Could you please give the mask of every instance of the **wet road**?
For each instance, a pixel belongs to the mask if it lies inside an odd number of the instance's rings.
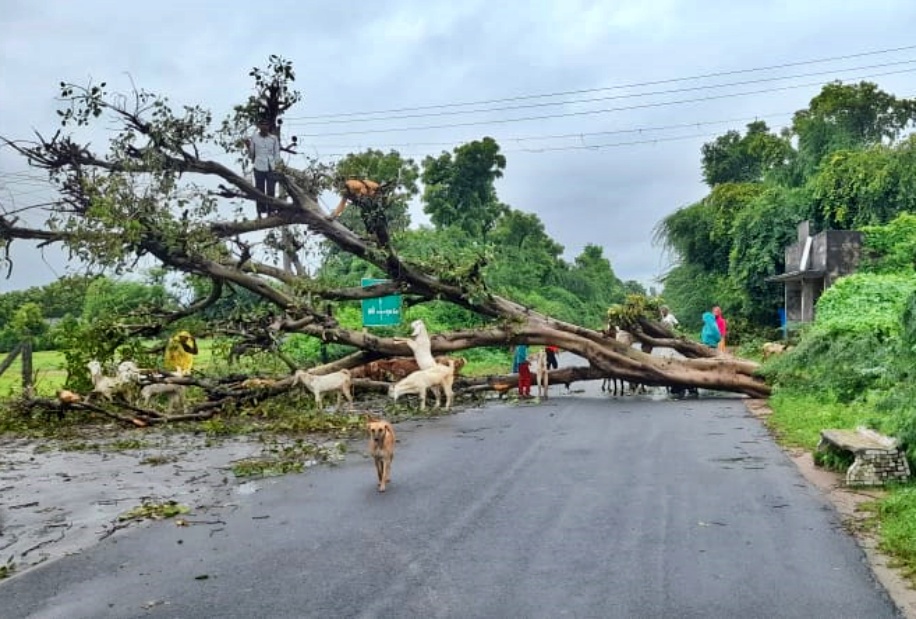
[[[398,424],[399,442],[390,488],[383,496],[375,492],[374,471],[360,442],[343,465],[272,480],[252,496],[238,497],[218,515],[225,523],[181,528],[169,522],[120,532],[84,553],[47,564],[0,585],[0,618],[239,617],[698,617],[806,617],[878,618],[898,616],[891,601],[873,579],[860,550],[840,526],[835,512],[803,478],[738,399],[663,401],[603,398],[592,391],[577,397],[556,397],[541,405],[493,405],[434,420]]]

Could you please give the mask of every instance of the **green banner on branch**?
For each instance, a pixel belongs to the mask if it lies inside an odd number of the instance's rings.
[[[364,327],[383,326],[393,326],[401,324],[401,313],[402,299],[401,295],[391,295],[362,301],[362,321]],[[386,283],[390,280],[381,279],[363,278],[360,283],[364,287],[381,283]]]

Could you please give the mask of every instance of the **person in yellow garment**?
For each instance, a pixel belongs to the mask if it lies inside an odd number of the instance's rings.
[[[172,336],[167,344],[165,352],[164,365],[166,370],[185,376],[190,375],[194,362],[194,355],[198,355],[198,349],[195,338],[187,331],[183,330]]]

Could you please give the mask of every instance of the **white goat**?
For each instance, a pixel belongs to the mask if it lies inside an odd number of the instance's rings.
[[[127,360],[122,362],[118,365],[116,377],[121,383],[139,382],[141,375],[140,369],[135,362]]]
[[[420,369],[426,369],[435,367],[437,363],[431,352],[431,342],[425,324],[422,320],[418,319],[411,323],[413,339],[395,338],[396,341],[406,343],[411,349]]]
[[[549,377],[547,363],[547,352],[543,350],[536,353],[534,357],[533,373],[535,376],[538,389],[538,397],[548,399]]]
[[[353,401],[351,386],[351,376],[348,370],[344,369],[329,374],[319,375],[303,370],[298,370],[294,373],[292,385],[301,384],[311,391],[315,397],[318,408],[322,409],[322,393],[338,391],[337,407],[340,407],[342,394],[352,407]]]
[[[167,396],[168,408],[169,412],[174,411],[176,404],[182,411],[184,408],[184,393],[186,389],[185,385],[170,383],[153,383],[144,386],[140,392],[140,396],[145,406],[149,406],[150,401],[157,396],[163,395]]]
[[[628,347],[631,347],[636,341],[635,337],[629,332],[617,327],[616,332],[615,340],[619,342],[624,344]]]
[[[626,381],[622,379],[614,378],[606,378],[602,380],[601,390],[611,392],[616,396],[618,392],[618,384],[620,395],[625,395],[627,386],[629,384],[630,393],[647,392],[645,385]],[[618,342],[623,344],[629,348],[637,343],[635,336],[629,332],[609,324],[604,333],[613,338]],[[652,350],[652,346],[644,343],[640,343],[640,349],[647,354],[651,354]]]
[[[412,373],[400,381],[390,386],[389,393],[396,403],[401,395],[416,394],[420,399],[420,410],[426,410],[426,393],[428,389],[432,389],[436,399],[436,407],[440,407],[440,397],[437,387],[441,387],[446,395],[446,409],[450,409],[453,401],[454,361],[450,359],[447,365],[437,364],[433,367],[419,370]]]
[[[119,378],[106,376],[102,374],[102,367],[100,362],[96,360],[92,360],[87,365],[90,371],[90,374],[93,385],[93,389],[89,396],[100,395],[110,402],[113,398],[113,396],[121,387],[124,383]]]

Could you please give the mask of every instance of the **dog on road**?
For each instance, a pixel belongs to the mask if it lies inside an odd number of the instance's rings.
[[[390,482],[390,476],[391,466],[394,454],[396,438],[393,427],[389,422],[367,414],[367,425],[369,436],[369,451],[374,461],[378,479],[378,492],[385,492],[387,483]]]

